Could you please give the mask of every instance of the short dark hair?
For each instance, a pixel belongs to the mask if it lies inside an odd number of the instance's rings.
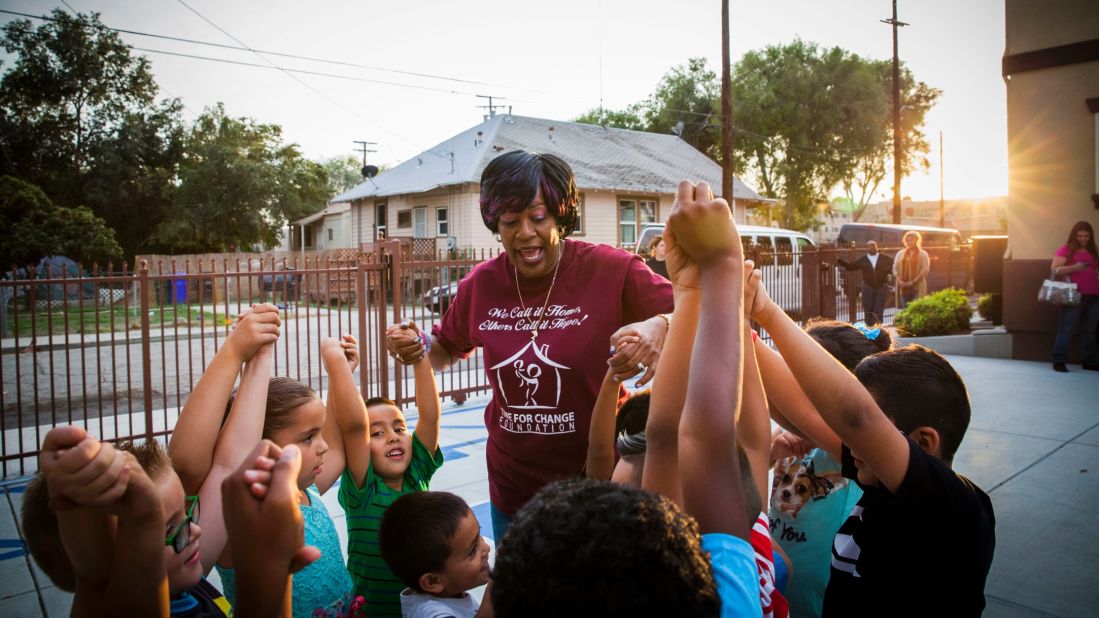
[[[287,377],[272,377],[269,381],[266,403],[264,423],[262,434],[262,439],[270,439],[271,435],[288,426],[292,423],[291,412],[300,406],[308,403],[317,397],[316,393],[308,386],[294,379]],[[238,391],[234,390],[226,404],[222,424],[226,422]]]
[[[925,426],[934,428],[940,435],[940,459],[950,463],[966,432],[971,416],[970,402],[964,382],[948,361],[936,352],[920,345],[913,344],[905,347],[869,356],[859,363],[854,374],[868,390],[882,410],[901,431],[907,434],[919,427]]]
[[[522,212],[531,204],[540,188],[547,211],[554,216],[560,236],[564,238],[573,232],[577,224],[579,197],[572,168],[562,158],[549,154],[540,154],[517,150],[503,154],[491,161],[483,171],[480,183],[480,209],[484,224],[491,232],[496,233],[500,216],[507,212]]]
[[[648,388],[634,393],[621,405],[615,420],[615,435],[625,432],[628,436],[643,432],[646,426],[651,396],[651,392]]]
[[[823,318],[816,318],[809,321],[805,331],[820,345],[849,370],[853,371],[860,361],[870,355],[889,350],[893,344],[888,330],[879,326],[877,336],[872,340],[863,332],[849,323]]]
[[[37,474],[29,483],[23,496],[21,514],[22,532],[29,552],[41,569],[58,588],[67,592],[74,592],[76,579],[69,557],[61,539],[59,525],[55,513],[50,505],[48,488],[45,478]]]
[[[378,543],[381,556],[394,574],[409,587],[422,593],[419,583],[420,577],[426,573],[441,572],[450,553],[449,543],[456,533],[460,522],[471,510],[462,498],[451,493],[438,491],[425,491],[406,494],[395,501],[384,511],[378,533]]]
[[[399,409],[399,407],[395,401],[386,397],[380,396],[369,397],[363,404],[367,408],[377,405],[390,405]]]
[[[164,448],[155,440],[147,440],[140,445],[132,441],[123,441],[117,445],[117,449],[131,453],[148,477],[155,481],[166,471],[173,470],[170,458]]]
[[[494,612],[502,618],[510,616],[564,616],[589,614],[597,607],[602,615],[645,615],[718,616],[720,604],[709,558],[702,549],[697,523],[666,497],[607,481],[568,479],[546,485],[519,511],[498,547],[491,596]]]

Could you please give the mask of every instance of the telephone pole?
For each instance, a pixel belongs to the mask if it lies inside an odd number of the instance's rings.
[[[722,182],[721,195],[729,204],[735,218],[736,214],[735,207],[732,166],[732,113],[731,90],[731,68],[730,51],[729,0],[722,0],[722,80],[721,84],[722,98],[722,144],[721,148],[722,158]]]
[[[898,53],[898,27],[910,25],[897,20],[897,0],[892,1],[892,18],[879,21],[892,25],[893,43],[892,76],[892,84],[894,155],[893,213],[893,223],[897,224],[901,223],[901,164],[902,142],[900,92],[899,60]]]

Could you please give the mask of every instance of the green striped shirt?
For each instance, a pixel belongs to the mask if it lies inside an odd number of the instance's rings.
[[[402,489],[398,491],[387,486],[381,478],[375,475],[372,460],[368,467],[362,488],[357,488],[353,477],[346,469],[341,477],[338,499],[345,511],[348,531],[348,559],[347,568],[352,577],[356,593],[363,596],[367,603],[367,613],[371,616],[401,616],[399,594],[407,586],[393,574],[382,559],[378,545],[378,531],[384,511],[401,496],[411,492],[428,490],[430,479],[443,462],[442,450],[437,448],[434,458],[414,432],[412,446],[413,453],[409,468],[405,471]]]

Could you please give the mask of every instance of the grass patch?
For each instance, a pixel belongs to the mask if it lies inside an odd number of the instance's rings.
[[[84,306],[83,310],[78,306],[46,310],[20,311],[17,315],[9,306],[8,317],[9,336],[27,336],[34,332],[41,335],[87,335],[137,329],[141,326],[140,309],[132,307],[128,311],[119,305],[109,306],[101,305],[98,311],[93,307]],[[152,307],[149,312],[150,328],[198,327],[202,325],[208,327],[225,326],[227,317],[222,311],[215,316],[212,312],[185,305],[163,305]],[[228,318],[230,324],[237,315],[231,313]]]

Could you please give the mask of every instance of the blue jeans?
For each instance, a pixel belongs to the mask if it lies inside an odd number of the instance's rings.
[[[907,287],[902,287],[898,286],[899,293],[898,296],[898,310],[904,309],[908,303],[918,298],[919,288],[915,285]]]
[[[1069,347],[1079,321],[1083,318],[1083,339],[1082,350],[1083,362],[1088,364],[1099,363],[1099,356],[1096,344],[1096,329],[1099,322],[1099,296],[1093,295],[1083,295],[1081,302],[1078,306],[1061,306],[1059,324],[1052,354],[1052,361],[1057,362],[1066,362]]]
[[[494,543],[498,546],[511,523],[513,518],[508,516],[498,509],[494,504],[490,503],[490,515],[492,523]]]
[[[867,325],[872,325],[884,322],[884,308],[888,292],[888,285],[873,286],[863,283],[861,289],[862,304],[864,316],[864,320]]]

